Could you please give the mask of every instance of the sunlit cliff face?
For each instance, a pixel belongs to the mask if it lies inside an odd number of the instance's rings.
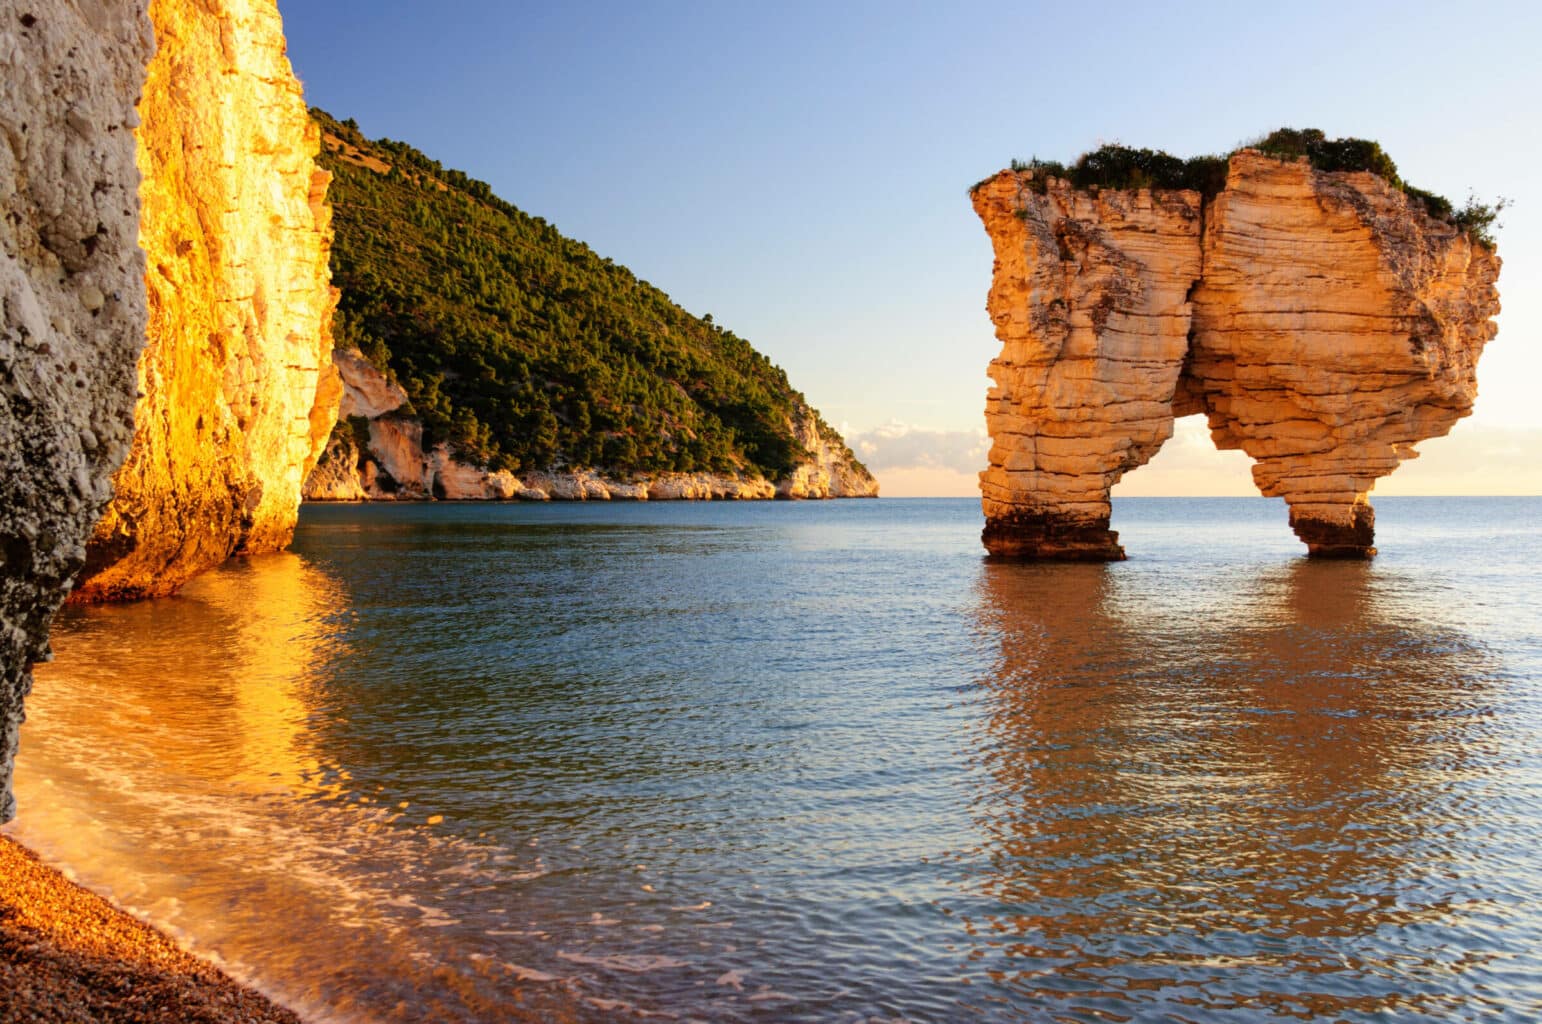
[[[166,594],[231,554],[281,549],[293,531],[303,480],[333,424],[339,387],[330,375],[329,211],[322,199],[327,179],[313,164],[319,141],[284,53],[281,19],[272,0],[230,0],[219,5],[163,0],[144,5],[81,0],[6,16],[0,39],[11,56],[0,90],[0,121],[12,143],[0,157],[0,194],[7,196],[0,295],[5,327],[0,364],[11,368],[0,390],[0,501],[0,820],[13,814],[8,785],[30,662],[46,655],[48,622],[78,573],[77,598],[99,600]]]
[[[997,254],[988,308],[1004,348],[994,363],[985,419],[994,443],[981,483],[988,551],[1002,557],[1106,560],[1124,557],[1109,524],[1109,490],[1124,474],[1146,463],[1170,436],[1175,416],[1205,413],[1215,445],[1250,455],[1258,490],[1288,502],[1292,526],[1313,555],[1365,557],[1374,553],[1369,491],[1424,439],[1444,435],[1474,405],[1478,356],[1496,332],[1498,257],[1451,224],[1431,218],[1399,189],[1370,173],[1332,173],[1244,150],[1232,156],[1225,189],[1208,201],[1195,191],[1074,189],[1062,179],[1036,182],[1032,172],[1005,171],[977,187],[972,198]]]
[[[78,598],[103,601],[168,593],[230,554],[280,550],[292,536],[303,481],[335,421],[340,388],[330,368],[330,313],[336,298],[329,286],[330,212],[323,199],[328,176],[313,165],[320,142],[287,59],[281,21],[273,0],[234,0],[213,6],[178,0],[156,0],[149,6],[158,46],[144,83],[136,141],[142,178],[140,241],[147,257],[148,341],[140,366],[133,451],[114,479],[114,502],[94,531]]]

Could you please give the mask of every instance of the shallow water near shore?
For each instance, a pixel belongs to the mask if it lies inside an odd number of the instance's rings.
[[[977,501],[723,504],[315,506],[305,508],[293,552],[234,563],[161,602],[65,611],[55,630],[56,662],[39,668],[17,772],[18,838],[305,1014],[322,1021],[681,1020],[738,1021],[1218,1021],[1263,1020],[1535,1021],[1542,1002],[1542,499],[1378,499],[1379,558],[1371,563],[1307,562],[1278,503],[1256,499],[1130,499],[1115,503],[1128,563],[1004,566],[982,561]]]

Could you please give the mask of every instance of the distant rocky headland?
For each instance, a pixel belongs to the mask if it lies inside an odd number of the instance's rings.
[[[1285,129],[1226,156],[1179,160],[1164,153],[1109,145],[1068,166],[1040,161],[1017,164],[973,186],[970,196],[996,252],[988,310],[1003,348],[991,366],[985,421],[994,444],[981,482],[987,551],[1003,558],[1113,560],[1125,557],[1110,524],[1110,489],[1124,474],[1146,463],[1172,434],[1175,417],[1203,412],[1217,448],[1246,451],[1260,492],[1287,501],[1291,526],[1315,557],[1369,557],[1375,553],[1370,489],[1427,439],[1443,435],[1474,406],[1477,358],[1497,331],[1499,261],[1490,231],[1496,209],[1473,202],[1463,209],[1402,182],[1391,159],[1374,142]]]
[[[693,316],[626,269],[494,195],[486,184],[449,169],[402,142],[366,139],[354,124],[314,110],[324,140],[319,162],[333,174],[329,195],[334,211],[333,280],[341,291],[335,330],[343,396],[336,429],[304,489],[309,500],[550,499],[558,500],[875,497],[878,485],[842,440],[770,360],[708,317]]]

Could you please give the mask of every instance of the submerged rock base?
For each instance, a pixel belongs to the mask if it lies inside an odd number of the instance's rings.
[[[981,539],[991,557],[1006,560],[1120,561],[1126,558],[1123,547],[1118,543],[1118,533],[1109,529],[1107,519],[1090,522],[1039,512],[1016,512],[987,520]]]
[[[1298,507],[1291,509],[1290,525],[1298,537],[1307,544],[1309,557],[1349,559],[1367,559],[1375,557],[1374,536],[1374,510],[1368,503],[1352,507],[1347,516],[1340,514],[1331,518],[1324,514],[1305,510]],[[1332,512],[1343,513],[1336,509]]]

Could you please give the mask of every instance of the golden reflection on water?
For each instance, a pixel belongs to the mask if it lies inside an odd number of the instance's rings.
[[[437,934],[456,920],[437,905],[435,878],[485,876],[495,855],[406,820],[393,799],[359,791],[328,745],[327,723],[343,713],[333,680],[341,662],[362,657],[346,637],[354,616],[346,588],[313,561],[288,553],[232,562],[191,582],[178,597],[129,605],[67,609],[54,629],[55,663],[39,667],[18,765],[18,837],[86,883],[213,956],[239,977],[261,979],[265,991],[314,1020],[566,1020],[566,1002],[513,990],[494,961],[435,968],[426,992],[425,975],[443,953]]]
[[[1301,561],[1206,592],[1184,593],[1182,584],[1102,566],[985,566],[981,584],[980,625],[999,639],[1000,659],[983,683],[985,714],[974,742],[982,781],[973,811],[986,843],[965,855],[987,910],[967,915],[967,955],[975,967],[1031,1008],[1073,1005],[1081,1015],[1141,1013],[1161,1005],[1185,1020],[1244,1007],[1288,1016],[1412,1009],[1436,1013],[1451,995],[1399,990],[1397,976],[1446,970],[1436,932],[1453,910],[1449,840],[1464,827],[1455,791],[1480,691],[1482,653],[1380,601],[1374,566]]]
[[[192,582],[178,597],[125,605],[66,608],[54,626],[55,662],[38,666],[18,763],[18,837],[90,885],[178,936],[198,936],[200,952],[219,954],[238,975],[247,970],[251,935],[292,942],[291,930],[324,928],[331,923],[307,861],[305,837],[278,811],[296,795],[323,797],[343,784],[338,771],[327,771],[308,725],[329,664],[342,650],[326,623],[345,597],[336,580],[300,556],[280,554],[235,561]]]
[[[235,563],[195,581],[178,597],[159,601],[69,609],[56,629],[56,662],[37,668],[40,712],[28,726],[28,739],[40,745],[65,739],[56,730],[82,735],[121,737],[125,745],[150,748],[159,767],[175,777],[206,779],[258,791],[310,787],[322,776],[323,766],[307,737],[308,701],[324,683],[321,668],[343,653],[325,621],[344,604],[345,594],[335,579],[300,556],[283,553]],[[49,692],[56,686],[79,698],[57,714]]]

